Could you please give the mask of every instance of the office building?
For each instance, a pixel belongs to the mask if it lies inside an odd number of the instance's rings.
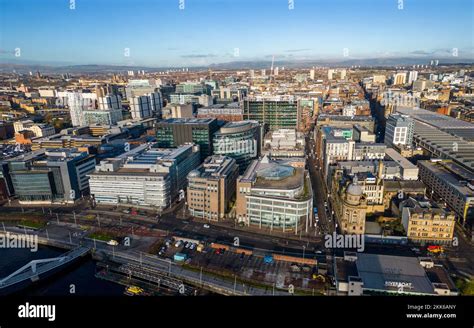
[[[304,134],[293,129],[279,129],[277,130],[268,132],[264,139],[264,142],[262,154],[272,158],[305,157],[305,141]]]
[[[199,167],[188,174],[187,205],[191,215],[197,217],[208,219],[210,221],[217,221],[223,219],[228,212],[230,203],[235,199],[236,183],[238,176],[238,166],[235,159],[225,156],[215,155],[206,158]]]
[[[216,99],[216,103],[221,104],[231,103],[235,102],[239,102],[243,100],[247,95],[247,88],[241,87],[234,86],[230,87],[222,87],[218,89],[214,90],[211,91],[211,96]]]
[[[298,129],[300,126],[301,111],[298,105],[298,101],[289,96],[263,97],[260,96],[256,97],[246,97],[243,102],[244,110],[243,114],[245,120],[255,120],[266,125],[267,128],[271,130],[280,129]]]
[[[401,214],[401,221],[406,233],[408,239],[412,242],[423,244],[451,244],[453,239],[455,226],[455,212],[446,211],[435,203],[427,199],[418,199],[411,197],[406,200],[401,202],[399,206]]]
[[[214,154],[227,156],[235,159],[239,167],[239,172],[242,174],[246,169],[253,159],[257,158],[261,152],[261,144],[262,126],[256,121],[242,121],[238,122],[228,122],[223,126],[214,134],[213,143]]]
[[[376,142],[375,134],[371,132],[365,127],[355,124],[353,130],[353,140],[357,142],[361,142],[374,143]]]
[[[384,143],[391,147],[398,146],[402,148],[407,147],[411,147],[413,142],[414,126],[414,121],[409,117],[405,115],[395,114],[391,114],[386,122],[385,137]]]
[[[209,85],[200,83],[188,82],[184,82],[186,83],[181,83],[177,85],[176,84],[176,88],[175,92],[178,94],[204,94],[211,95],[211,93],[212,87]]]
[[[400,174],[402,180],[418,180],[419,168],[404,157],[393,148],[387,148],[385,152],[386,154],[386,158],[395,162],[400,168]]]
[[[257,227],[261,229],[278,230],[285,232],[294,232],[296,236],[301,231],[308,231],[312,218],[313,208],[311,180],[308,173],[305,169],[305,159],[271,160],[266,156],[259,160],[254,160],[243,175],[237,180],[236,211],[236,218],[241,225]]]
[[[163,209],[169,206],[186,186],[187,182],[187,174],[197,167],[200,163],[199,146],[188,144],[172,149],[165,149],[155,148],[149,144],[143,144],[117,157],[105,159],[96,166],[95,171],[89,175],[91,194],[97,203],[108,204],[118,204],[151,207]]]
[[[197,118],[214,118],[219,120],[228,121],[243,121],[243,111],[239,103],[235,102],[236,103],[222,104],[216,104],[206,107],[198,108],[197,114]]]
[[[63,150],[47,151],[42,149],[4,161],[8,165],[7,179],[10,179],[12,191],[22,204],[65,203],[72,203],[89,192],[89,184],[87,174],[94,171],[95,164],[95,160],[94,156],[72,150]]]
[[[374,133],[375,131],[375,125],[374,118],[370,116],[356,115],[358,116],[350,117],[340,115],[320,114],[317,119],[316,128],[318,129],[322,126],[328,126],[336,128],[349,128],[353,129],[354,125],[358,125],[367,128],[369,132]]]
[[[201,150],[201,158],[203,159],[213,154],[213,146],[212,142],[214,133],[220,128],[216,119],[182,119],[167,119],[156,123],[156,133],[158,146],[166,148],[177,147],[185,143],[193,143],[199,145]]]
[[[156,80],[150,79],[143,79],[141,80],[130,80],[125,88],[125,97],[129,100],[135,97],[143,96],[148,94],[157,93],[157,89],[159,86]]]
[[[162,109],[162,118],[164,119],[177,118],[193,118],[194,106],[194,105],[190,103],[186,104],[175,104],[171,103]]]
[[[22,131],[27,130],[33,132],[34,136],[37,137],[46,137],[55,134],[55,128],[47,124],[41,123],[34,123],[33,121],[29,120],[24,120],[22,121],[15,121],[13,124],[15,132],[15,133],[19,133]]]
[[[206,94],[171,94],[170,97],[170,103],[175,104],[185,104],[192,103],[197,105],[201,105],[206,107],[212,105],[213,101],[212,97]]]
[[[434,198],[447,204],[448,207],[455,212],[458,220],[465,228],[472,230],[472,226],[474,219],[474,174],[451,160],[435,160],[426,161],[418,161],[419,173],[420,180],[427,186],[428,191]]]
[[[452,160],[466,169],[474,173],[474,124],[430,111],[417,108],[398,107],[396,111],[404,115],[407,115],[415,121],[413,137],[414,145],[421,148],[433,157]]]

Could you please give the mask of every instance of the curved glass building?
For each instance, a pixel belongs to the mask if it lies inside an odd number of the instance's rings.
[[[214,135],[213,144],[214,154],[219,155],[224,155],[235,159],[239,167],[239,173],[242,174],[250,164],[252,160],[258,157],[261,151],[261,125],[256,121],[239,121],[235,122],[229,122],[219,129]]]

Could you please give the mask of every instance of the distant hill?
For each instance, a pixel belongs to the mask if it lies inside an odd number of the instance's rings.
[[[394,57],[390,58],[377,58],[357,59],[335,60],[328,59],[314,60],[287,60],[275,61],[274,66],[292,68],[308,68],[313,66],[346,67],[357,65],[365,67],[371,66],[375,67],[394,66],[406,66],[422,64],[430,64],[430,59],[439,59],[439,65],[468,64],[474,64],[474,59],[465,59],[453,57],[443,58]],[[63,65],[59,66],[51,65],[45,65],[33,63],[0,63],[0,72],[9,73],[15,71],[19,73],[26,73],[39,71],[46,74],[76,73],[100,73],[98,74],[125,72],[129,70],[144,70],[147,72],[165,71],[173,68],[167,67],[131,66],[109,65],[92,64],[88,65]],[[256,60],[254,61],[235,61],[223,63],[212,64],[208,66],[193,67],[189,67],[190,70],[215,69],[255,69],[270,68],[271,64],[271,60]]]

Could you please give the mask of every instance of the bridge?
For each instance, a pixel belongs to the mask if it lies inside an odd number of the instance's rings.
[[[11,293],[25,287],[31,283],[37,281],[58,271],[63,267],[73,262],[77,259],[87,254],[90,250],[90,248],[81,246],[65,253],[58,257],[45,259],[33,260],[6,277],[0,280],[0,294],[6,294]]]

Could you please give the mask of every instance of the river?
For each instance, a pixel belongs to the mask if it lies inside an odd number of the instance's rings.
[[[112,296],[123,295],[124,287],[114,283],[96,278],[95,273],[96,263],[89,257],[69,266],[64,270],[54,275],[36,283],[24,290],[22,294],[28,296],[65,296],[69,295],[88,296]],[[56,257],[67,251],[51,247],[40,246],[37,252],[32,252],[28,249],[23,248],[19,249],[11,248],[4,248],[0,249],[0,279],[7,276],[32,260]],[[74,285],[75,293],[71,293],[71,285]]]

